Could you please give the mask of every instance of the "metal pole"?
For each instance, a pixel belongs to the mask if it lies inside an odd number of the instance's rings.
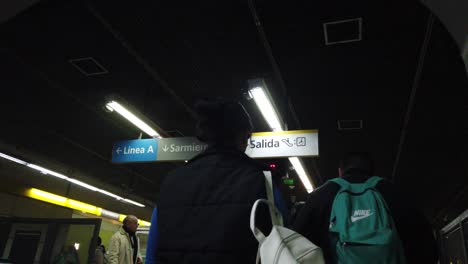
[[[462,263],[468,263],[468,256],[467,249],[465,241],[464,232],[462,223],[463,221],[464,220],[460,219],[459,224],[459,226],[461,234],[461,240],[463,251],[464,259]]]
[[[400,159],[403,148],[405,142],[408,129],[408,125],[410,120],[412,111],[414,107],[415,96],[421,80],[423,67],[424,67],[425,57],[427,53],[428,48],[432,33],[432,30],[435,18],[433,14],[429,13],[425,34],[425,37],[422,44],[420,52],[419,59],[411,91],[407,109],[404,119],[399,142],[397,153],[394,164],[391,179],[392,181],[396,181],[395,180]]]

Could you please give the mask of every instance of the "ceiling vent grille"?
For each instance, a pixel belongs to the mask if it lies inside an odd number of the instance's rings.
[[[104,74],[108,73],[108,70],[103,67],[97,60],[91,57],[85,57],[87,58],[82,58],[69,60],[69,62],[83,74],[86,76],[91,76]]]
[[[323,25],[325,41],[325,45],[332,45],[346,43],[361,41],[362,39],[362,18],[353,18],[355,19],[350,19],[331,22],[325,23]]]
[[[338,130],[359,130],[363,128],[363,120],[338,120],[337,125],[338,123]]]

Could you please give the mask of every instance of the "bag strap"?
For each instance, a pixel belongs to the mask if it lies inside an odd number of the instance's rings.
[[[277,214],[279,212],[275,206],[275,201],[274,196],[272,179],[272,175],[270,171],[263,171],[263,172],[265,179],[266,190],[267,200],[269,201],[272,206],[269,206],[270,215],[272,224],[275,225],[283,226],[283,221],[281,213]]]
[[[382,178],[377,176],[373,176],[366,180],[366,182],[364,182],[364,188],[369,189],[374,189],[378,183],[382,180],[384,180]],[[335,178],[328,181],[333,182],[339,185],[341,190],[349,189],[349,188],[352,184],[345,180],[346,179],[339,178]]]
[[[281,215],[281,214],[277,208],[267,200],[263,199],[258,199],[254,204],[251,211],[250,218],[250,228],[254,235],[260,243],[262,243],[266,236],[257,228],[255,224],[256,214],[257,207],[262,203],[268,206],[274,211],[274,215]],[[276,220],[281,223],[280,224],[282,227],[282,218]]]
[[[260,203],[263,203],[267,205],[269,209],[270,217],[272,225],[283,226],[283,221],[282,216],[278,209],[274,206],[274,197],[273,190],[272,177],[271,172],[267,171],[264,171],[265,182],[266,190],[267,200],[263,199],[258,199],[254,204],[251,211],[250,218],[250,228],[254,235],[261,244],[266,236],[257,228],[255,224],[256,212],[257,208]]]
[[[265,238],[265,235],[257,228],[255,224],[256,212],[258,206],[261,202],[269,204],[267,203],[269,202],[263,199],[258,199],[254,204],[251,211],[250,218],[250,228],[252,232],[256,238],[259,242],[261,244]]]
[[[345,189],[347,188],[352,184],[347,181],[341,178],[335,178],[328,181],[333,182],[339,185],[340,187],[340,189]]]
[[[375,188],[380,181],[383,180],[382,178],[377,176],[374,176],[370,178],[365,182],[366,187],[369,188]]]

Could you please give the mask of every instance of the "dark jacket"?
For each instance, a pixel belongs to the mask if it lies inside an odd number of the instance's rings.
[[[249,227],[249,220],[251,208],[255,200],[266,197],[265,184],[263,173],[263,167],[240,151],[221,148],[210,148],[184,166],[170,173],[163,183],[158,203],[158,227],[159,235],[156,252],[157,263],[175,263],[179,264],[188,263],[254,263],[258,244]],[[259,224],[266,228],[265,214],[265,212],[260,215]]]
[[[387,181],[381,181],[376,187],[383,197],[387,204],[396,226],[403,245],[408,264],[417,263],[437,263],[437,245],[433,236],[431,228],[424,216],[410,205],[411,203],[404,195],[397,191],[393,185]],[[328,182],[310,194],[306,203],[299,213],[293,225],[293,229],[300,233],[317,245],[322,248],[326,259],[326,263],[332,263],[331,254],[333,249],[330,240],[329,228],[331,209],[335,196],[340,189],[339,185],[333,182]],[[342,177],[351,183],[361,183],[366,181],[369,176],[361,175],[350,175]]]
[[[151,219],[151,225],[148,236],[147,245],[146,251],[145,264],[153,264],[157,263],[156,260],[156,251],[158,239],[158,225],[157,208],[154,208],[153,211]]]

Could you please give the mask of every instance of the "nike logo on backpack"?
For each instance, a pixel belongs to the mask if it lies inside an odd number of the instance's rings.
[[[366,218],[372,215],[371,210],[355,210],[353,214],[353,216],[351,216],[351,222],[355,222]]]

